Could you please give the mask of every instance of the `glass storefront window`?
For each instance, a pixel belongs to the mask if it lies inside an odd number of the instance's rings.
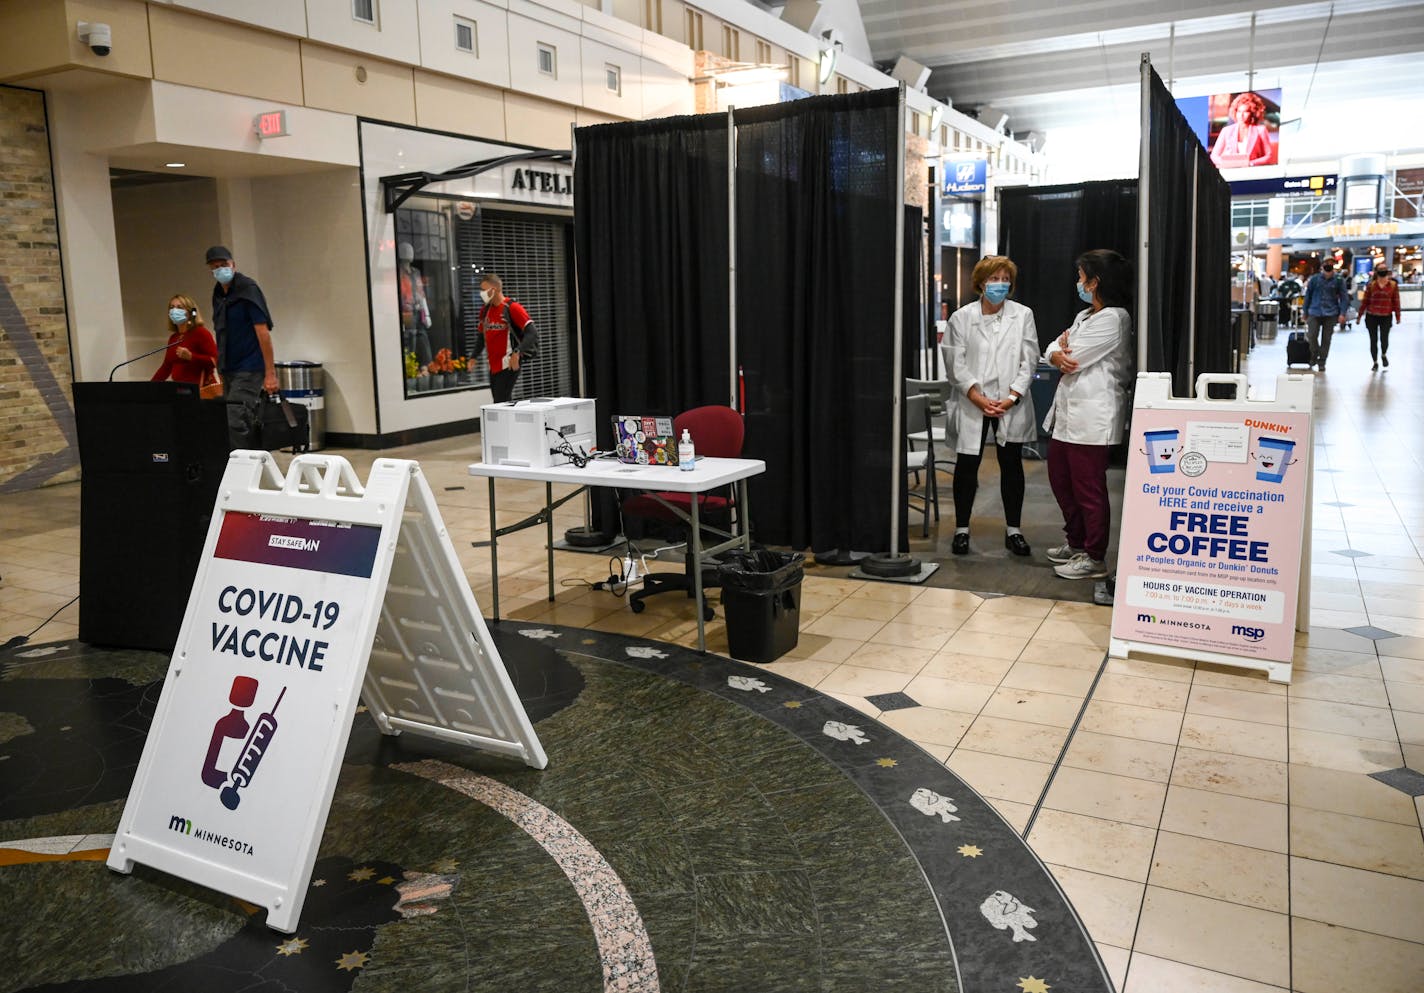
[[[524,306],[538,331],[538,359],[522,371],[513,396],[573,396],[575,381],[570,231],[567,218],[440,195],[418,195],[410,198],[395,213],[398,307],[405,397],[489,387],[490,375],[479,326],[481,274],[494,271],[503,277],[506,294]]]
[[[405,396],[489,385],[487,371],[481,382],[479,369],[470,359],[463,336],[458,332],[471,301],[462,298],[458,269],[461,262],[454,247],[453,227],[458,221],[453,204],[433,198],[413,197],[396,214],[397,285]]]

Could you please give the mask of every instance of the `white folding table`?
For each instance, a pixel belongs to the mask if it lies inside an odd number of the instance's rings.
[[[724,541],[705,548],[702,543],[698,500],[692,500],[690,516],[668,502],[659,501],[689,525],[699,651],[706,651],[702,570],[704,559],[735,547],[750,548],[747,479],[765,472],[765,463],[759,459],[697,458],[695,470],[685,471],[678,467],[628,465],[612,460],[598,459],[581,469],[571,464],[545,468],[477,463],[469,465],[469,475],[487,478],[489,487],[491,568],[494,620],[500,620],[497,538],[544,523],[546,530],[547,564],[549,601],[555,600],[553,555],[554,551],[553,511],[588,487],[608,487],[643,491],[655,496],[659,492],[699,494],[728,485],[737,486],[737,512],[733,530]],[[504,529],[497,526],[496,481],[502,479],[545,483],[546,502],[542,511]],[[555,483],[579,487],[555,501],[552,490]]]

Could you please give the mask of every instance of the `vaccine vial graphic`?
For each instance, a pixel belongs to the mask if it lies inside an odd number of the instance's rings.
[[[224,743],[229,739],[235,739],[240,742],[245,740],[251,728],[244,711],[254,703],[259,684],[253,677],[237,676],[233,681],[228,697],[233,709],[215,723],[201,774],[203,783],[213,789],[220,789],[228,780],[228,771],[220,766],[220,758]]]

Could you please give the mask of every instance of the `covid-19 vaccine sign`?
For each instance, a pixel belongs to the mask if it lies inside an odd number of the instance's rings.
[[[108,862],[122,873],[145,863],[267,908],[269,927],[295,930],[360,695],[365,689],[377,727],[389,734],[407,730],[512,755],[540,769],[547,761],[479,615],[424,477],[414,462],[378,459],[364,488],[341,457],[299,455],[284,479],[266,452],[235,452],[220,487],[220,499],[153,723]],[[450,698],[461,701],[458,711],[442,705]]]
[[[1290,404],[1246,401],[1171,400],[1152,395],[1165,384],[1143,377],[1133,415],[1120,539],[1112,634],[1115,647],[1160,648],[1161,653],[1220,661],[1222,656],[1289,666],[1293,653],[1309,487],[1311,418],[1309,408],[1290,410]],[[1262,664],[1276,679],[1282,674],[1276,667]]]

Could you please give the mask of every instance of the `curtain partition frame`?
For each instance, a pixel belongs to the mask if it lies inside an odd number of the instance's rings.
[[[1137,324],[1137,372],[1148,371],[1148,349],[1149,345],[1147,301],[1150,289],[1149,268],[1150,195],[1151,131],[1151,53],[1143,52],[1140,58],[1140,135],[1138,207],[1139,211],[1138,230],[1139,239],[1137,265],[1138,269],[1136,310]]]
[[[895,198],[894,202],[896,254],[894,272],[893,343],[892,425],[890,531],[887,555],[893,558],[899,555],[899,515],[904,447],[902,408],[904,381],[903,365],[904,275],[905,256],[904,233],[905,226],[906,84],[902,79],[898,86],[896,150]]]
[[[1191,204],[1191,246],[1188,284],[1191,289],[1188,299],[1188,382],[1195,385],[1195,367],[1197,332],[1196,307],[1197,303],[1198,187],[1200,172],[1198,164],[1194,161],[1193,166]]]
[[[736,184],[736,128],[733,106],[727,109],[728,175],[728,215],[729,251],[728,255],[729,357],[729,406],[745,416],[740,399],[737,344],[737,273],[736,254],[737,236],[736,217],[737,207]]]

